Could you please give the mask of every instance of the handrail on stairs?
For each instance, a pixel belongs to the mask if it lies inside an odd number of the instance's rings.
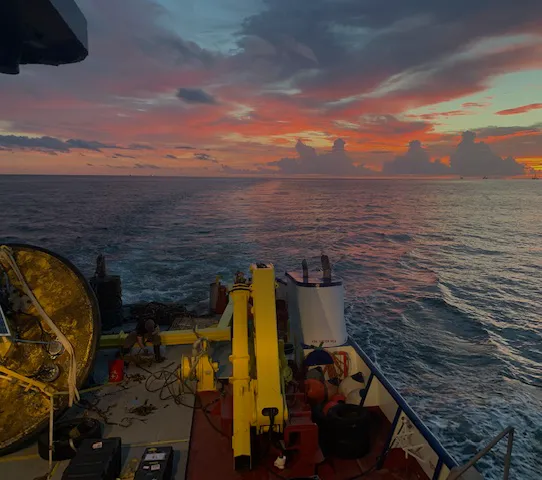
[[[496,436],[481,450],[470,460],[462,466],[453,468],[446,480],[455,480],[460,478],[467,470],[473,466],[483,457],[501,440],[508,434],[508,440],[506,456],[505,456],[503,480],[508,480],[511,460],[514,432],[516,430],[511,426],[509,426]]]

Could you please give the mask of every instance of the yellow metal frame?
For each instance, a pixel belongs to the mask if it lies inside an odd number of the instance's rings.
[[[244,457],[251,459],[251,444],[250,433],[251,427],[256,427],[258,432],[265,432],[272,428],[277,431],[281,431],[288,414],[283,395],[281,372],[281,359],[277,331],[275,293],[275,274],[273,265],[251,265],[252,285],[238,284],[233,286],[230,293],[233,303],[233,333],[231,362],[233,366],[233,374],[230,380],[233,390],[233,430],[232,445],[235,464]],[[250,371],[249,334],[248,315],[249,299],[252,295],[253,302],[254,350],[256,378],[251,378]]]
[[[234,285],[230,293],[233,303],[233,327],[232,354],[229,358],[233,367],[233,375],[230,379],[233,391],[233,425],[232,446],[235,458],[244,457],[251,457],[250,427],[254,419],[254,393],[251,386],[249,371],[250,358],[248,344],[248,302],[250,295],[250,288],[246,285]]]
[[[204,337],[211,341],[231,341],[231,328],[206,328],[197,330],[195,334],[193,330],[173,330],[159,333],[162,345],[189,345],[194,343],[199,337]],[[127,334],[121,331],[119,334],[101,335],[99,345],[100,348],[113,348],[122,346]]]
[[[281,385],[279,351],[276,315],[275,286],[275,273],[273,265],[251,265],[252,279],[252,288],[254,327],[254,346],[255,350],[257,382],[255,386],[256,400],[256,425],[265,432],[271,424],[281,432],[287,414]],[[266,413],[271,409],[276,409],[276,414],[272,420]]]

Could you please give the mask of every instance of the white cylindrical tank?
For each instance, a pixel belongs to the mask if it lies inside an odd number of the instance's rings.
[[[288,308],[291,321],[298,330],[303,344],[313,346],[333,347],[342,345],[347,342],[346,324],[344,317],[344,289],[341,280],[336,279],[324,281],[323,279],[305,278],[294,273],[287,273],[288,289]]]

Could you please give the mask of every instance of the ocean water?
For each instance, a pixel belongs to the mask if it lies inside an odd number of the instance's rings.
[[[330,255],[336,274],[345,279],[348,329],[456,459],[465,461],[508,424],[516,427],[512,479],[542,479],[542,182],[502,180],[471,181],[415,180],[229,179],[207,179],[140,177],[0,177],[0,242],[25,242],[47,247],[70,258],[87,276],[93,273],[95,255],[105,252],[110,271],[122,275],[125,302],[183,300],[192,305],[206,298],[209,284],[218,273],[229,279],[239,269],[246,272],[251,261],[272,261],[280,272],[299,267],[304,257],[316,271],[322,251]],[[487,478],[501,479],[505,444],[479,463]]]

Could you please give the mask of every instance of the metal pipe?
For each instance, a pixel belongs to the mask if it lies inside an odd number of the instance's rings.
[[[505,461],[504,480],[508,479],[511,457],[512,445],[514,428],[510,426],[505,429],[492,440],[470,460],[464,465],[460,467],[456,470],[452,470],[446,480],[456,480],[464,473],[473,466],[484,456],[503,438],[508,434],[509,434],[507,455]]]
[[[304,282],[308,282],[309,277],[308,266],[306,259],[305,258],[302,262],[303,280]]]

